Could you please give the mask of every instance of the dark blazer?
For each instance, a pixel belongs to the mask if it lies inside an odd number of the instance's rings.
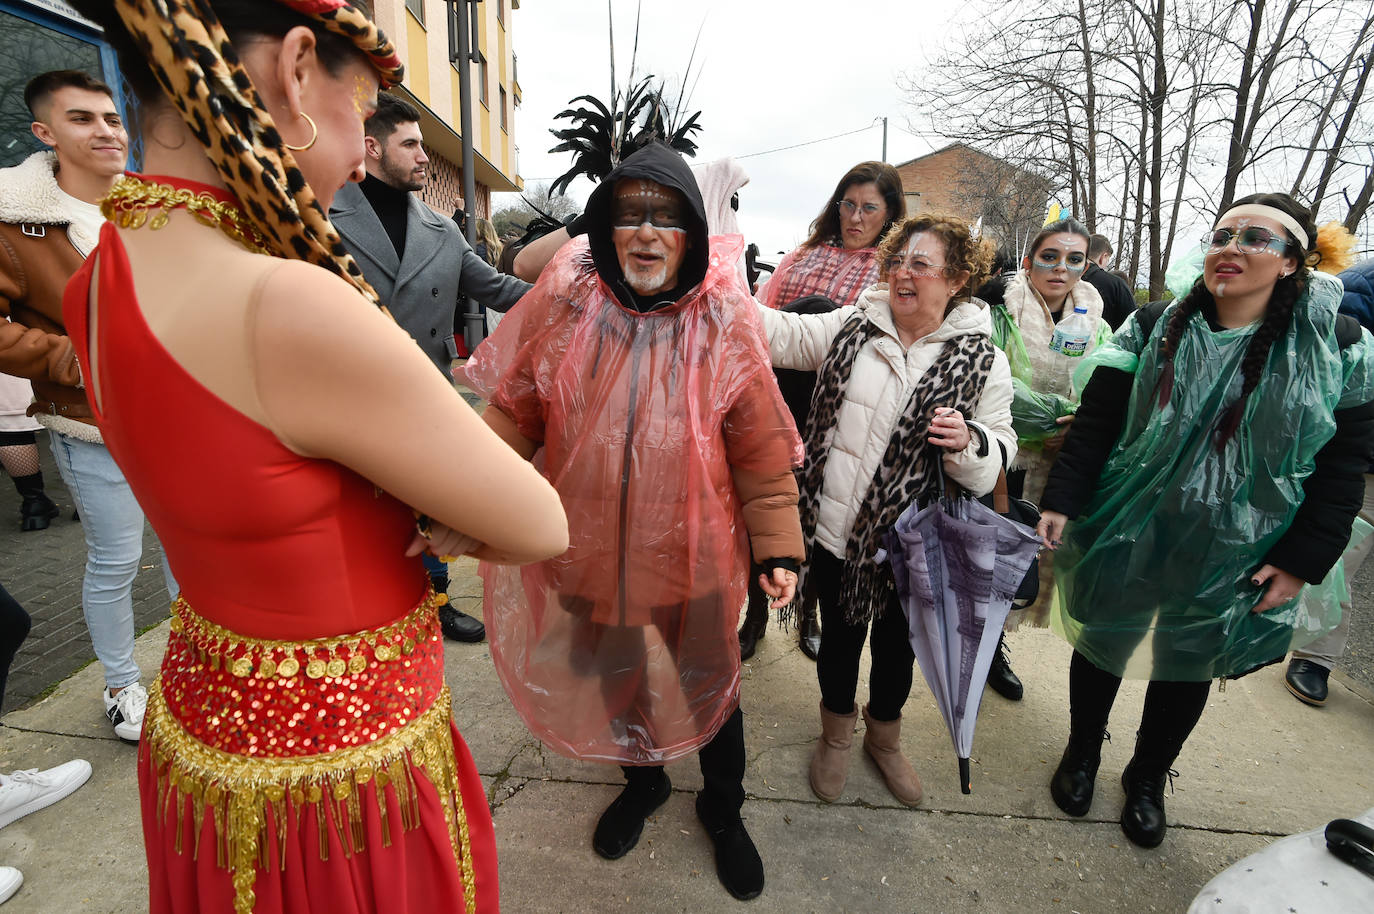
[[[455,350],[451,349],[455,306],[460,292],[503,312],[520,299],[531,286],[518,278],[501,274],[474,253],[452,219],[434,212],[411,195],[406,231],[406,249],[400,258],[373,208],[357,184],[349,182],[336,194],[329,215],[350,254],[399,324],[414,338],[427,355],[447,377]]]

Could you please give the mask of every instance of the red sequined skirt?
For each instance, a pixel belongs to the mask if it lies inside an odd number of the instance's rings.
[[[328,912],[332,914],[498,910],[494,835],[481,779],[451,719],[451,698],[443,680],[443,651],[433,594],[405,617],[384,628],[303,642],[285,642],[243,637],[201,618],[180,598],[173,604],[172,629],[160,676],[151,688],[140,749],[140,788],[152,912]]]

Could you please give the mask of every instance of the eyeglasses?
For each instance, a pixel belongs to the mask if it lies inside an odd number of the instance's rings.
[[[1281,254],[1285,252],[1289,245],[1289,240],[1266,229],[1258,227],[1247,227],[1238,232],[1228,228],[1220,228],[1206,234],[1200,239],[1205,253],[1212,254],[1223,252],[1230,244],[1232,239],[1236,239],[1236,246],[1242,254],[1258,254],[1268,250]]]
[[[843,218],[850,218],[858,211],[865,220],[875,215],[883,209],[882,205],[871,203],[857,204],[847,199],[838,200],[835,205]]]
[[[655,199],[642,199],[643,195],[617,200],[612,215],[612,229],[636,231],[645,224],[657,231],[667,231],[686,232],[686,218],[682,209],[676,202],[659,197]]]
[[[625,218],[618,217],[613,220],[612,229],[617,230],[638,231],[642,226],[647,225],[652,229],[659,232],[668,232],[685,233],[687,230],[676,217],[656,216],[644,219],[637,215]],[[640,219],[637,223],[634,219]]]
[[[946,269],[945,265],[933,264],[915,257],[909,258],[904,258],[900,256],[891,256],[884,262],[887,274],[891,276],[904,269],[909,274],[915,277],[933,278],[943,276]]]

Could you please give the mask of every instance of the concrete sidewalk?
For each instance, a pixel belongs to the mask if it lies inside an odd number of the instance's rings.
[[[548,753],[525,731],[496,680],[487,646],[448,644],[446,670],[455,698],[455,715],[488,785],[501,856],[502,904],[505,912],[677,912],[681,911],[888,912],[988,910],[1002,912],[1181,912],[1214,873],[1281,836],[1374,806],[1374,706],[1336,675],[1328,708],[1300,706],[1283,688],[1283,666],[1272,667],[1217,691],[1176,767],[1181,773],[1167,802],[1171,828],[1162,848],[1146,852],[1128,843],[1117,823],[1122,797],[1119,776],[1131,753],[1144,687],[1128,681],[1120,692],[1092,811],[1084,820],[1068,820],[1054,806],[1046,786],[1066,740],[1068,647],[1048,631],[1023,631],[1011,637],[1014,665],[1026,684],[1025,701],[1015,705],[988,693],[976,734],[972,796],[961,796],[949,736],[918,674],[902,737],[927,789],[922,809],[908,810],[894,801],[856,742],[848,785],[840,804],[822,805],[808,789],[805,770],[819,726],[814,666],[774,627],[746,668],[743,695],[749,766],[744,816],[765,860],[768,886],[756,902],[735,903],[718,884],[709,841],[691,809],[700,778],[694,757],[669,767],[675,795],[650,821],[639,846],[620,862],[603,861],[589,842],[597,816],[618,791],[618,769],[574,762]],[[77,756],[91,760],[95,775],[75,796],[0,830],[0,863],[22,868],[26,884],[3,914],[145,911],[146,881],[135,773],[136,750],[113,739],[101,711],[99,666],[92,665],[65,681],[44,701],[4,717],[0,769],[47,767]],[[454,602],[480,616],[480,587],[473,562],[454,565]],[[165,624],[139,638],[139,660],[145,670],[156,669],[166,634]]]

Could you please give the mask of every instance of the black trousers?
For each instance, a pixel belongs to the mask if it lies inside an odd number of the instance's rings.
[[[2,707],[7,676],[14,657],[18,649],[29,633],[31,625],[31,618],[21,605],[0,585],[0,707]]]
[[[869,623],[851,624],[844,617],[844,607],[839,600],[840,580],[844,562],[819,545],[811,558],[810,574],[814,581],[821,611],[822,630],[817,672],[824,707],[834,714],[848,714],[854,711],[860,661],[865,640],[869,640],[871,657],[868,711],[876,720],[889,721],[898,719],[912,687],[914,658],[908,635],[908,624],[894,591],[883,610]]]
[[[1210,681],[1196,682],[1151,680],[1147,689],[1134,758],[1146,771],[1161,774],[1170,767],[1200,718],[1209,695]],[[1121,681],[1119,677],[1098,667],[1076,650],[1071,659],[1070,681],[1071,740],[1087,745],[1100,744]]]
[[[738,705],[714,737],[699,750],[699,763],[704,783],[701,795],[704,803],[720,816],[737,815],[745,800],[745,792],[742,784],[746,762],[741,710]],[[632,783],[641,778],[654,776],[654,772],[663,770],[661,765],[644,766],[621,766],[627,780]]]

